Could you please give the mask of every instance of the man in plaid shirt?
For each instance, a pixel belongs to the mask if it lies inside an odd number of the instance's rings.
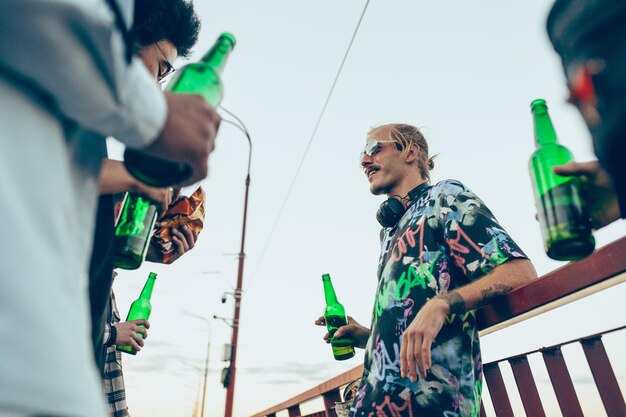
[[[142,333],[144,337],[147,337],[147,330],[138,326],[143,325],[149,329],[149,323],[145,320],[137,320],[129,322],[120,323],[120,318],[115,299],[114,293],[111,289],[109,307],[111,312],[110,317],[111,322],[106,324],[105,335],[106,356],[105,360],[103,385],[107,403],[109,407],[109,412],[112,417],[124,417],[129,416],[126,401],[125,387],[122,366],[122,357],[121,352],[116,350],[116,344],[124,345],[123,339],[129,337],[125,332],[129,330],[136,334],[137,332]],[[143,345],[143,341],[140,337],[136,342]]]

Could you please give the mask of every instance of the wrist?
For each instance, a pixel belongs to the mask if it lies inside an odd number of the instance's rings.
[[[435,301],[436,300],[440,301],[441,306],[447,314],[451,317],[456,314],[456,315],[465,313],[467,309],[464,301],[462,297],[457,292],[453,291],[435,297]]]

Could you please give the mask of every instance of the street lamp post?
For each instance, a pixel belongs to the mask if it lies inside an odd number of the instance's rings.
[[[247,138],[249,145],[249,151],[247,171],[245,182],[245,190],[243,218],[242,233],[240,251],[238,255],[239,260],[238,264],[237,285],[234,294],[234,312],[232,326],[233,330],[231,343],[232,349],[232,354],[229,369],[229,383],[227,387],[224,417],[232,417],[235,384],[237,348],[240,312],[242,293],[243,270],[245,257],[245,242],[248,202],[250,179],[250,172],[252,145],[250,137],[247,131],[242,129]],[[234,117],[243,125],[238,118],[229,112],[230,115]]]
[[[206,357],[205,361],[204,376],[203,389],[202,400],[201,413],[201,417],[204,417],[206,390],[207,381],[208,367],[210,347],[211,337],[212,331],[211,324],[209,320],[203,317],[185,310],[181,310],[186,314],[190,316],[194,317],[203,321],[207,324],[209,331],[209,335],[208,339]]]
[[[202,386],[202,373],[203,369],[194,365],[190,364],[187,364],[191,367],[197,371],[198,371],[201,378],[198,384],[196,397],[192,413],[192,417],[199,417],[198,414],[199,405],[200,401],[200,397]]]

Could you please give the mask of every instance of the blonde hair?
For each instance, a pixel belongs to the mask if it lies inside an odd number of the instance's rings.
[[[428,157],[428,143],[419,129],[414,126],[406,124],[395,123],[393,124],[387,124],[378,126],[371,129],[368,134],[369,135],[378,130],[389,130],[390,139],[397,143],[404,157],[410,152],[410,144],[414,144],[419,147],[420,151],[417,158],[420,175],[425,181],[430,182],[430,176],[429,172],[434,168],[434,159],[436,155]]]

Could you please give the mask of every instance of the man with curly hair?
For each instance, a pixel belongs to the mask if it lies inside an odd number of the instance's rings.
[[[173,197],[171,187],[160,189],[145,185],[130,175],[121,161],[105,160],[100,175],[100,196],[95,238],[90,271],[90,296],[95,360],[103,376],[103,388],[111,417],[125,417],[129,415],[127,403],[122,365],[122,355],[115,346],[129,345],[138,351],[143,347],[149,325],[146,320],[121,321],[112,288],[113,280],[112,247],[114,211],[113,206],[115,194],[126,192],[139,193],[158,203],[162,214],[166,211]],[[156,82],[162,83],[175,69],[172,63],[179,57],[187,57],[198,38],[200,23],[191,2],[186,0],[136,0],[131,34],[135,50]],[[194,246],[197,236],[186,225],[172,231],[176,260]]]
[[[114,225],[113,204],[113,195],[117,193],[134,192],[143,194],[161,205],[161,213],[165,212],[172,196],[171,188],[160,189],[147,186],[130,175],[121,162],[107,159],[103,163],[100,175],[100,190],[94,244],[90,267],[90,283],[89,287],[92,324],[92,335],[95,358],[98,367],[102,372],[104,361],[103,339],[106,320],[105,312],[112,283],[113,262],[112,257],[112,245]],[[161,83],[175,70],[172,64],[178,56],[186,58],[197,41],[200,28],[200,23],[191,2],[183,0],[135,0],[134,24],[131,30],[134,49],[155,81]]]

